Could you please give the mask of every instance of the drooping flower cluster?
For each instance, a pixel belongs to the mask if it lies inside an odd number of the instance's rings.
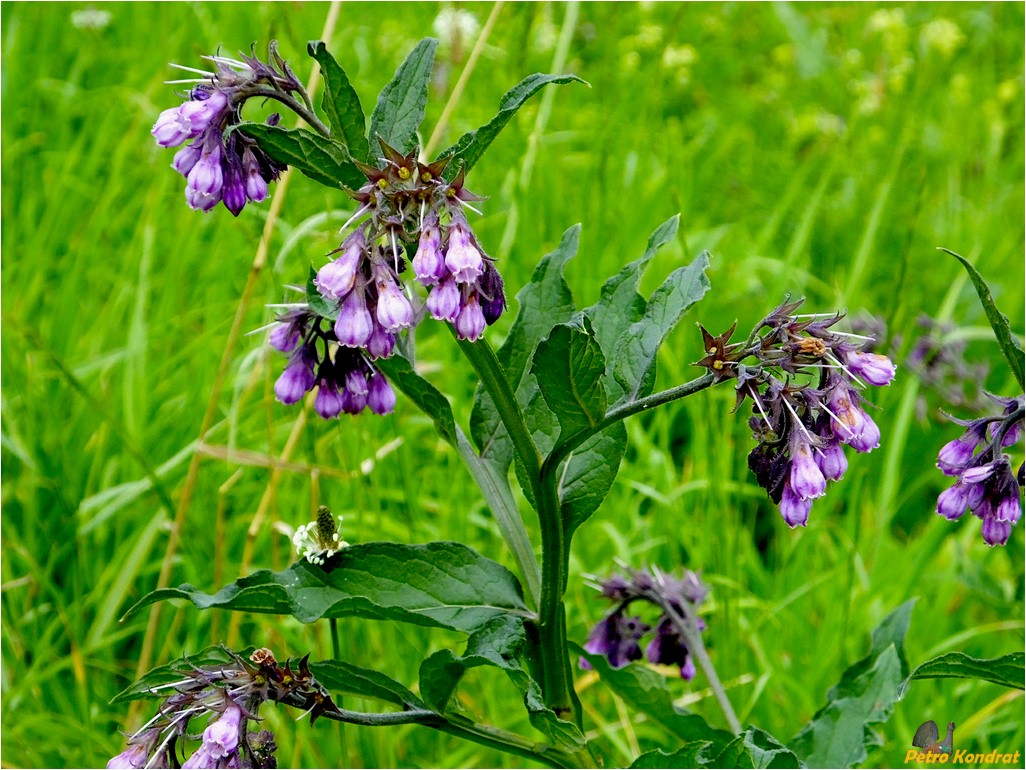
[[[172,167],[186,178],[186,200],[192,209],[210,211],[220,202],[237,217],[248,201],[259,202],[267,197],[269,183],[277,179],[285,167],[262,151],[255,140],[230,128],[241,122],[241,109],[246,100],[253,97],[274,98],[290,103],[292,91],[304,94],[301,85],[272,43],[269,48],[271,64],[242,54],[242,61],[220,56],[203,57],[214,64],[214,72],[173,65],[204,77],[172,82],[197,84],[190,90],[185,103],[161,112],[151,132],[161,147],[177,147],[190,142],[175,154]],[[277,125],[278,116],[273,114],[266,122]]]
[[[790,527],[806,526],[813,501],[826,493],[827,481],[840,481],[848,467],[842,444],[867,453],[879,446],[880,430],[863,406],[862,390],[868,385],[887,386],[895,375],[895,366],[886,356],[865,352],[866,338],[832,330],[843,314],[804,316],[794,314],[805,300],[780,305],[755,328],[746,343],[728,343],[735,327],[716,338],[702,328],[706,357],[697,363],[709,369],[718,381],[736,376],[737,408],[749,397],[753,402],[753,414],[749,421],[758,445],[749,455],[749,465],[760,485],[764,487]],[[757,360],[752,364],[741,363],[751,356]]]
[[[411,264],[415,280],[429,291],[425,305],[432,318],[453,322],[460,339],[478,340],[487,326],[495,322],[505,309],[503,282],[491,259],[483,252],[462,210],[468,201],[482,200],[465,189],[463,171],[450,183],[442,177],[447,159],[426,165],[416,161],[416,150],[405,156],[381,141],[383,168],[357,164],[369,181],[351,195],[361,205],[350,222],[366,218],[337,250],[339,256],[320,269],[314,283],[324,299],[339,309],[335,329],[340,343],[352,347],[368,347],[375,335],[389,338],[414,324],[417,315],[401,276],[407,270],[406,253],[415,253]]]
[[[301,525],[295,532],[292,539],[293,544],[299,556],[316,565],[324,565],[327,560],[349,545],[346,541],[342,540],[338,528],[342,521],[342,517],[338,516],[338,525],[329,509],[323,505],[319,507],[316,520],[306,525]]]
[[[952,521],[960,518],[967,510],[982,520],[982,535],[988,546],[1004,545],[1010,536],[1012,528],[1022,517],[1021,490],[1024,483],[1024,467],[1020,465],[1017,478],[1012,473],[1010,456],[1001,450],[1021,442],[1024,431],[1024,397],[1005,398],[986,394],[1003,409],[1000,414],[967,421],[949,418],[966,429],[962,436],[948,443],[940,450],[937,465],[944,474],[957,479],[956,483],[939,495],[936,512]]]
[[[343,413],[357,415],[367,408],[379,416],[393,411],[396,400],[395,394],[384,375],[373,363],[375,359],[388,357],[393,351],[396,339],[391,333],[379,332],[372,335],[364,348],[351,347],[348,337],[338,338],[337,323],[333,327],[329,320],[313,311],[306,303],[297,303],[278,318],[269,338],[271,346],[290,357],[274,388],[277,400],[287,405],[298,403],[307,392],[318,386],[313,408],[323,419],[332,419]]]
[[[687,637],[698,640],[700,632],[706,630],[706,623],[694,613],[709,591],[696,573],[684,569],[682,578],[676,578],[654,569],[650,572],[628,570],[628,576],[615,575],[597,585],[602,595],[618,605],[593,630],[583,647],[589,653],[605,656],[612,667],[619,668],[645,656],[651,664],[677,666],[683,679],[690,680],[697,674]],[[631,605],[639,601],[655,605],[662,611],[656,620],[655,633],[643,655],[640,642],[653,628],[639,616],[626,614]],[[590,668],[588,661],[581,659],[581,668]]]
[[[331,698],[312,676],[303,657],[294,672],[289,662],[280,667],[269,649],[257,649],[247,661],[226,649],[227,661],[221,665],[192,666],[177,681],[149,689],[154,695],[160,690],[173,690],[172,694],[163,700],[154,717],[128,738],[128,748],[108,761],[107,768],[273,768],[277,766],[274,754],[277,747],[270,731],[250,731],[248,722],[260,719],[258,712],[264,701],[273,700],[309,710],[312,722],[321,714],[338,710]],[[203,734],[195,735],[189,731],[190,723],[208,718]],[[187,740],[201,740],[201,745],[185,758]]]

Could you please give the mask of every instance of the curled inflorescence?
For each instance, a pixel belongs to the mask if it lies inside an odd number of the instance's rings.
[[[356,414],[368,407],[378,415],[392,411],[396,395],[373,361],[393,355],[398,334],[415,326],[425,313],[453,324],[459,338],[474,341],[501,316],[506,304],[502,280],[491,258],[483,252],[462,210],[468,201],[481,200],[465,189],[462,172],[450,183],[441,176],[447,161],[426,165],[415,160],[415,152],[403,156],[383,142],[383,169],[358,164],[369,181],[351,194],[361,205],[348,224],[359,222],[333,254],[337,256],[318,271],[312,282],[323,311],[318,313],[306,303],[297,304],[278,318],[269,344],[291,356],[274,389],[280,402],[292,405],[318,385],[314,408],[326,420],[343,413]],[[424,302],[402,278],[411,266],[415,281],[430,290]],[[415,253],[409,266],[406,254]]]
[[[614,575],[598,585],[603,596],[616,604],[615,609],[596,625],[583,647],[589,653],[605,656],[612,667],[618,668],[645,657],[653,664],[676,666],[684,679],[693,680],[696,670],[687,637],[691,632],[696,636],[707,627],[705,622],[694,613],[709,591],[696,573],[684,569],[682,578],[676,578],[654,569],[650,572],[629,569],[627,576]],[[627,610],[637,602],[653,604],[661,610],[655,626],[655,633],[643,655],[640,641],[654,628],[637,615],[628,615]],[[590,664],[582,659],[581,666],[587,669]]]
[[[264,702],[271,700],[303,708],[311,713],[311,722],[323,713],[337,710],[330,696],[312,676],[303,657],[295,671],[289,662],[280,666],[269,649],[258,649],[246,660],[226,650],[230,662],[217,666],[190,667],[178,681],[150,689],[155,693],[159,690],[174,690],[162,702],[153,718],[128,738],[128,748],[108,761],[107,768],[272,768],[277,766],[274,754],[277,747],[270,731],[250,731],[248,722],[260,719],[258,712]],[[207,726],[199,737],[189,732],[190,722],[208,717]],[[192,739],[201,740],[200,746],[185,759],[185,742]]]
[[[241,122],[242,105],[251,97],[286,98],[293,92],[304,93],[300,84],[272,43],[269,49],[270,65],[252,56],[241,55],[241,60],[218,56],[203,57],[214,64],[213,73],[177,65],[181,69],[203,76],[179,82],[196,82],[184,103],[161,113],[151,132],[161,147],[176,147],[190,142],[175,154],[172,167],[186,178],[186,200],[193,209],[209,211],[220,202],[237,217],[248,201],[259,202],[267,197],[269,183],[277,179],[285,167],[263,152],[254,139],[231,129]],[[271,115],[267,124],[277,125],[278,115]]]
[[[958,519],[968,510],[982,520],[982,535],[988,546],[1004,545],[1010,536],[1012,528],[1022,517],[1021,490],[1025,468],[1021,464],[1016,478],[1011,469],[1011,458],[1001,450],[1015,445],[1022,439],[1024,422],[1024,397],[1004,398],[987,394],[1002,410],[1000,414],[967,421],[949,418],[966,429],[962,436],[948,443],[940,450],[937,465],[944,474],[956,478],[956,483],[939,495],[936,512],[950,520]]]
[[[813,500],[824,495],[828,481],[839,481],[848,468],[842,445],[867,453],[879,446],[880,430],[863,406],[862,390],[868,385],[887,386],[895,375],[895,365],[885,356],[864,351],[868,338],[832,330],[843,314],[795,315],[805,300],[782,304],[759,323],[746,343],[728,343],[735,326],[716,338],[702,328],[706,357],[697,363],[709,369],[718,380],[736,377],[737,408],[748,398],[754,403],[749,424],[759,445],[749,454],[749,467],[776,504],[789,527],[806,526]],[[755,363],[741,363],[751,357]]]

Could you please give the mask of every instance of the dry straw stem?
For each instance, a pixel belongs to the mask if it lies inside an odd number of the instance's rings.
[[[278,220],[291,176],[291,169],[283,174],[273,194],[266,222],[238,306],[199,431],[199,440],[203,440],[214,420],[220,397],[242,329],[255,286],[267,259],[270,241]],[[186,478],[172,524],[164,557],[156,586],[158,590],[169,585],[174,558],[198,478],[202,455],[197,451],[191,458]],[[151,667],[153,647],[159,625],[162,604],[156,603],[151,608],[136,671],[136,679],[141,678]],[[341,5],[340,0],[332,0],[321,35],[321,39],[330,39],[338,20]],[[320,67],[315,63],[307,87],[309,93],[314,93],[320,81]],[[130,710],[129,723],[138,715],[142,701],[134,701]],[[306,419],[301,415],[297,423]]]

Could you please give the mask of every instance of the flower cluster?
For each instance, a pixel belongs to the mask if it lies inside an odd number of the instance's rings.
[[[619,668],[643,657],[640,640],[654,628],[637,615],[628,615],[627,610],[636,601],[651,603],[660,608],[661,614],[656,621],[655,632],[644,654],[650,663],[676,666],[685,680],[692,680],[697,673],[687,638],[697,639],[706,626],[705,622],[694,613],[709,591],[695,572],[684,570],[682,578],[675,578],[653,569],[651,573],[629,569],[627,577],[615,575],[597,585],[603,596],[617,604],[616,608],[598,623],[583,646],[588,653],[605,656],[612,667]],[[582,669],[591,667],[587,660],[581,660]]]
[[[360,205],[351,222],[367,217],[336,251],[340,255],[319,270],[314,283],[323,298],[339,310],[335,330],[341,344],[356,348],[369,346],[375,335],[389,338],[414,324],[417,314],[400,276],[407,270],[406,254],[413,251],[412,268],[415,280],[429,291],[425,305],[432,318],[453,322],[460,339],[476,340],[501,316],[506,304],[501,276],[481,248],[462,210],[468,201],[482,200],[465,189],[463,171],[450,183],[442,177],[447,159],[426,165],[416,161],[416,150],[405,156],[381,141],[383,168],[358,164],[369,181],[351,195]]]
[[[390,332],[373,333],[363,349],[351,347],[344,331],[340,340],[337,322],[333,327],[329,320],[315,312],[305,303],[296,303],[276,320],[268,342],[278,351],[290,354],[286,367],[275,383],[274,389],[277,400],[287,405],[297,403],[309,391],[318,386],[313,408],[323,419],[332,419],[344,413],[355,415],[368,408],[376,414],[383,415],[392,412],[396,401],[395,394],[384,375],[373,363],[375,359],[388,357],[394,349],[395,337]]]
[[[309,710],[312,721],[324,713],[338,710],[330,697],[311,675],[304,657],[293,672],[290,662],[280,667],[269,649],[257,649],[246,662],[236,654],[226,650],[227,662],[222,665],[192,666],[178,681],[149,689],[153,693],[167,689],[175,691],[163,700],[154,717],[128,738],[128,748],[108,761],[107,768],[276,768],[274,738],[269,731],[250,732],[247,722],[259,719],[259,707],[269,699]],[[207,725],[200,736],[189,732],[190,721],[208,716]],[[201,740],[200,746],[185,760],[185,741]]]
[[[172,167],[186,178],[186,201],[195,210],[210,211],[220,202],[237,217],[248,201],[259,202],[267,197],[269,183],[278,178],[284,167],[261,150],[255,140],[231,128],[241,122],[242,104],[251,97],[271,97],[289,102],[288,94],[292,92],[304,93],[300,84],[272,43],[270,47],[272,65],[242,54],[242,61],[220,56],[204,57],[214,64],[214,72],[179,67],[204,77],[173,82],[182,83],[199,83],[190,90],[185,103],[161,112],[151,132],[161,147],[177,147],[190,142],[175,154]],[[277,125],[278,116],[273,114],[266,122]]]
[[[324,565],[326,561],[343,549],[349,546],[347,542],[341,539],[338,528],[342,521],[342,517],[338,516],[338,526],[329,509],[323,505],[319,507],[316,520],[306,525],[302,525],[296,530],[292,539],[293,544],[299,556],[316,565]]]
[[[1022,439],[1024,423],[1024,397],[1004,398],[987,394],[1002,410],[1000,414],[967,421],[950,418],[965,429],[963,435],[947,444],[940,450],[937,466],[946,475],[956,478],[956,483],[939,495],[936,512],[950,520],[957,520],[968,510],[982,520],[982,535],[988,546],[1004,545],[1010,536],[1012,528],[1022,518],[1021,489],[1023,485],[1024,467],[1020,466],[1017,479],[1011,469],[1011,458],[1001,450],[1016,444]]]
[[[737,408],[749,397],[753,402],[753,415],[748,422],[759,445],[749,454],[749,465],[760,485],[764,487],[790,527],[806,526],[813,501],[825,494],[827,481],[840,481],[848,467],[842,444],[860,452],[869,452],[879,446],[880,430],[864,408],[861,393],[866,385],[883,386],[892,382],[896,366],[885,356],[864,351],[868,338],[832,330],[843,314],[803,316],[794,314],[805,300],[782,304],[759,323],[746,343],[728,343],[735,327],[716,338],[702,328],[706,357],[697,363],[709,369],[718,381],[736,376]],[[749,366],[741,362],[751,356],[757,361]]]

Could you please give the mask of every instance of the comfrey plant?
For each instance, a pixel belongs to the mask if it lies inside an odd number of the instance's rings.
[[[209,595],[190,585],[153,591],[137,607],[175,598],[229,611],[289,615],[304,623],[331,622],[334,658],[279,665],[272,654],[211,648],[149,673],[121,697],[161,697],[155,716],[128,736],[128,747],[110,761],[109,767],[271,767],[275,739],[259,727],[260,708],[269,701],[305,709],[310,715],[364,726],[421,725],[550,767],[610,766],[619,761],[587,734],[574,676],[578,660],[683,746],[645,754],[637,766],[846,766],[862,761],[870,722],[884,719],[908,670],[900,650],[912,602],[895,610],[874,635],[874,651],[844,674],[842,691],[788,746],[737,718],[702,640],[716,640],[707,588],[694,571],[630,570],[597,584],[613,607],[580,647],[568,638],[565,606],[572,538],[602,506],[627,448],[626,418],[728,382],[736,392],[736,409],[750,401],[754,439],[749,465],[790,527],[807,526],[812,505],[849,466],[844,447],[870,452],[882,439],[869,410],[869,388],[891,384],[896,369],[886,357],[866,351],[872,339],[841,331],[842,313],[800,315],[802,301],[786,301],[763,318],[741,343],[702,330],[704,375],[654,393],[658,349],[680,320],[708,292],[708,253],[673,271],[648,299],[637,293],[641,275],[659,248],[677,238],[677,216],[654,231],[643,254],[605,282],[596,304],[579,309],[561,273],[578,246],[579,226],[568,230],[517,295],[517,315],[498,350],[483,335],[507,308],[503,279],[468,219],[478,198],[465,187],[470,171],[521,106],[546,85],[580,82],[574,75],[530,75],[503,95],[495,117],[431,159],[421,157],[416,135],[424,115],[436,40],[419,42],[380,95],[369,119],[343,69],[320,42],[308,45],[326,83],[319,111],[272,43],[268,60],[211,56],[212,72],[198,71],[181,104],[162,113],[152,131],[161,146],[180,147],[172,166],[186,177],[187,204],[210,213],[221,203],[234,214],[268,196],[268,185],[289,167],[325,185],[353,207],[337,249],[311,268],[299,301],[285,305],[269,326],[269,345],[288,357],[273,389],[282,404],[306,402],[325,420],[362,412],[389,413],[402,400],[426,413],[477,483],[515,563],[516,573],[460,543],[346,542],[327,507],[294,533],[297,560],[283,572],[257,571]],[[337,621],[354,616],[448,629],[467,636],[465,653],[444,649],[424,657],[415,688],[340,659]],[[1022,399],[1005,404],[1001,420],[967,423],[974,448],[959,455],[960,484],[984,485],[978,509],[987,521],[1011,522],[1006,468],[998,454],[1022,419]],[[429,318],[446,323],[479,381],[465,434],[450,402],[413,364],[416,329]],[[460,706],[457,690],[466,672],[484,665],[507,675],[539,737],[479,722]],[[686,681],[700,678],[715,692],[728,731],[675,706],[660,672],[667,668]],[[286,128],[277,116],[258,124],[242,117],[251,98],[275,100],[300,116],[310,128]],[[541,550],[536,554],[510,483],[515,475],[536,518]],[[329,692],[382,701],[381,712],[355,712],[338,707]],[[874,703],[872,714],[836,716],[865,702]]]

